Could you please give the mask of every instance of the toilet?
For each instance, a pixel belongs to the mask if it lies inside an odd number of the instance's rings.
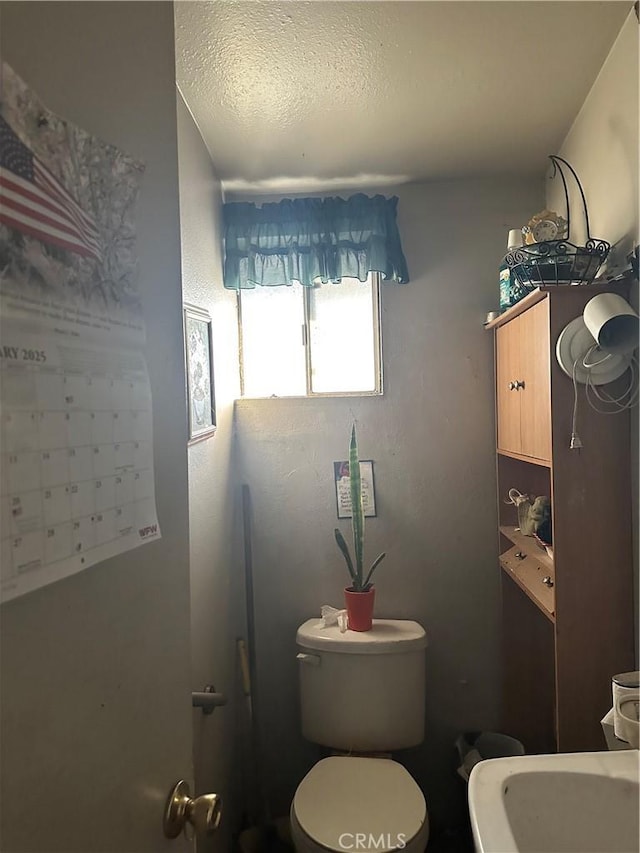
[[[324,628],[320,619],[310,619],[297,632],[302,732],[305,738],[336,753],[317,762],[299,784],[292,803],[290,817],[292,839],[297,853],[361,851],[424,853],[429,835],[427,808],[421,789],[402,765],[388,757],[390,752],[418,745],[424,738],[426,633],[416,621],[375,619],[371,631],[341,633],[337,625]]]

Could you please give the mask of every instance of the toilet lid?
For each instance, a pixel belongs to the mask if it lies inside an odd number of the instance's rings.
[[[383,853],[400,849],[418,834],[426,819],[426,805],[421,790],[406,770],[397,762],[386,759],[347,757],[332,757],[319,761],[305,777],[299,785],[293,801],[293,810],[300,826],[307,836],[328,850],[344,853],[345,849],[358,849],[358,834],[365,837],[370,848]],[[367,849],[361,842],[360,849]]]

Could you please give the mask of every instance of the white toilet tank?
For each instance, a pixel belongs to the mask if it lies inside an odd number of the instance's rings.
[[[419,745],[424,737],[425,693],[425,660],[427,641],[424,629],[417,622],[404,620],[374,620],[372,631],[340,633],[338,626],[323,627],[320,619],[311,619],[299,627],[297,635],[302,726],[302,733],[307,740],[338,750],[370,752],[385,752]]]

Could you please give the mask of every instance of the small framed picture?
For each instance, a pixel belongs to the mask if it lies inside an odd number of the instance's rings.
[[[349,461],[334,462],[334,477],[336,490],[337,512],[338,518],[352,518],[349,467]],[[373,460],[360,460],[360,470],[362,490],[362,500],[365,517],[376,517],[375,490]]]
[[[211,316],[204,310],[185,303],[184,308],[184,327],[187,394],[189,429],[189,444],[193,443],[209,437],[215,433],[216,427],[215,400],[213,373]]]

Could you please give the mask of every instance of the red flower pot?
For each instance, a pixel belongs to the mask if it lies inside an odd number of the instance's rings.
[[[368,591],[360,592],[354,591],[352,587],[347,587],[344,591],[348,622],[348,629],[361,632],[372,630],[372,618],[375,596],[375,589],[373,586]]]

